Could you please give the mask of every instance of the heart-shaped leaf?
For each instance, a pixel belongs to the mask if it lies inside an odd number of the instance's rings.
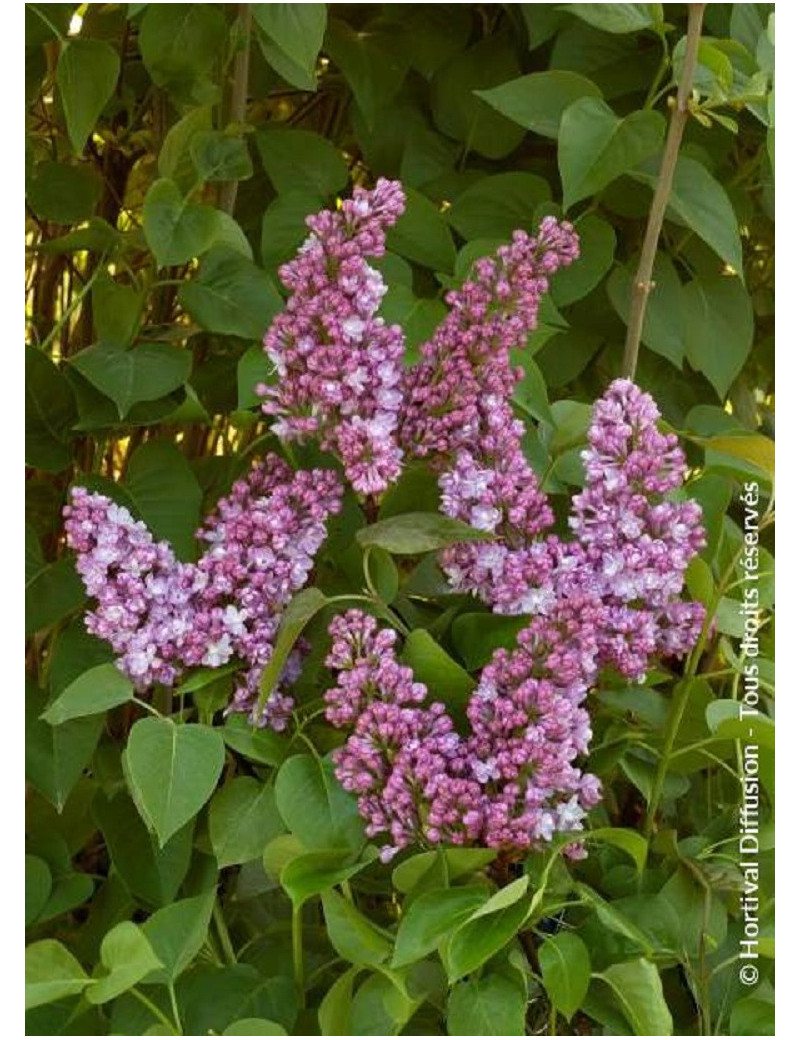
[[[131,729],[126,752],[126,768],[128,784],[136,804],[145,821],[155,832],[161,846],[204,806],[214,790],[223,766],[225,753],[222,737],[216,730],[196,724],[179,725],[170,720],[151,718],[139,720]]]
[[[160,267],[185,263],[207,251],[213,243],[218,225],[216,211],[210,206],[190,203],[182,195],[176,184],[168,178],[161,178],[153,183],[146,195],[143,208],[143,224],[145,238]]]
[[[562,182],[564,207],[568,209],[574,203],[597,193],[618,177],[635,168],[661,148],[665,124],[663,117],[655,111],[635,111],[621,120],[601,98],[585,97],[573,103],[563,114],[558,135],[558,164]]]

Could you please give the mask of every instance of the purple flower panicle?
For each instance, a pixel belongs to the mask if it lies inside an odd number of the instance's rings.
[[[144,524],[105,496],[76,487],[65,510],[67,542],[77,553],[76,566],[88,593],[98,605],[86,615],[87,630],[110,643],[118,657],[118,665],[141,692],[156,683],[171,687],[186,669],[195,666],[219,667],[235,659],[243,663],[231,710],[250,710],[255,702],[260,676],[271,655],[281,613],[293,594],[307,582],[315,555],[326,536],[326,519],[340,508],[341,488],[334,472],[323,470],[293,472],[276,456],[269,456],[234,486],[197,534],[207,548],[196,564],[180,563],[166,542],[155,542]],[[258,722],[282,729],[293,702],[278,689]],[[296,673],[297,660],[289,668]]]
[[[398,183],[380,178],[372,192],[358,187],[336,212],[324,211],[307,219],[311,233],[295,259],[281,268],[280,277],[291,293],[285,310],[276,317],[265,337],[264,347],[279,376],[276,385],[256,387],[265,399],[261,409],[274,419],[272,430],[284,440],[318,438],[322,447],[340,457],[348,479],[356,491],[367,496],[380,493],[399,476],[401,453],[397,438],[404,342],[400,326],[386,324],[377,314],[386,287],[378,271],[370,267],[365,258],[382,256],[385,250],[385,230],[395,223],[404,210],[404,193]]]

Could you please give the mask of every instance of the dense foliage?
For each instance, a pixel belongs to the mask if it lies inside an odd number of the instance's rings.
[[[708,4],[693,47],[686,5],[26,4],[26,779],[27,1034],[772,1035],[774,1002],[773,305],[774,14],[771,4]],[[680,146],[652,272],[634,382],[619,381],[645,232],[670,139]],[[693,77],[682,138],[672,115],[684,64]]]

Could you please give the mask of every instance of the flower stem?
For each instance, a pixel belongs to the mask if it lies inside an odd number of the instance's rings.
[[[225,921],[221,905],[218,899],[215,899],[212,913],[220,943],[225,957],[229,964],[237,964],[237,959]]]
[[[653,286],[652,277],[657,248],[670,195],[684,129],[688,118],[688,102],[691,92],[701,35],[705,4],[689,4],[689,20],[683,69],[671,117],[665,146],[648,219],[640,261],[633,283],[622,372],[623,377],[633,379],[636,371],[639,348],[649,294]]]
[[[294,978],[298,1004],[301,1009],[305,1006],[304,968],[303,959],[302,928],[302,906],[293,906],[292,915],[292,946]]]
[[[182,1035],[181,1027],[176,1022],[172,1022],[161,1010],[158,1006],[136,987],[132,987],[130,991],[132,995],[142,1003],[156,1018],[159,1022],[170,1030],[175,1035]]]

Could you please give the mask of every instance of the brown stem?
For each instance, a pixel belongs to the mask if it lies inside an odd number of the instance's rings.
[[[240,124],[244,122],[248,92],[250,47],[252,16],[251,4],[237,4],[237,16],[241,29],[242,39],[233,64],[233,80],[230,100],[229,121]],[[232,216],[234,210],[238,189],[238,181],[234,180],[221,184],[219,195],[219,207]]]
[[[691,92],[701,34],[705,4],[689,4],[689,19],[683,69],[672,113],[660,169],[649,214],[641,256],[632,291],[622,372],[623,377],[632,379],[636,371],[639,348],[649,293],[653,287],[652,276],[654,263],[665,214],[669,200],[682,137],[688,116],[688,102]]]

